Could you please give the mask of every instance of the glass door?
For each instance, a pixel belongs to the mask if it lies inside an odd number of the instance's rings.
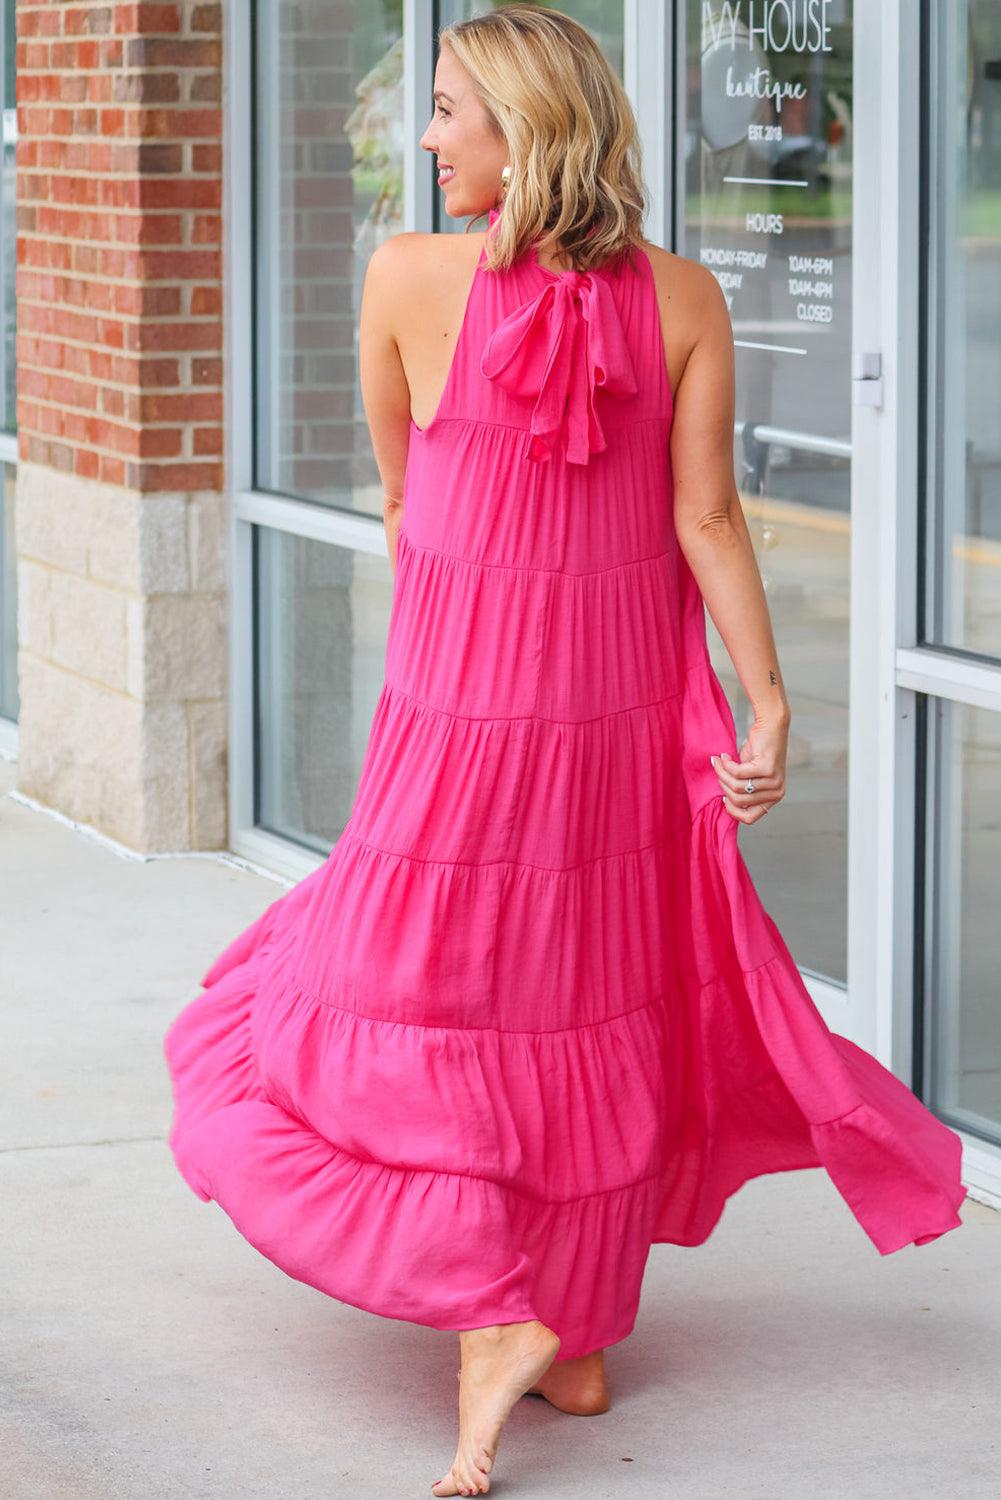
[[[726,295],[734,331],[736,377],[735,476],[767,593],[792,712],[786,796],[775,818],[740,833],[740,846],[767,908],[773,914],[817,999],[844,993],[848,964],[847,866],[850,618],[851,597],[853,178],[855,120],[852,0],[830,0],[814,5],[678,0],[676,49],[680,116],[675,173],[676,250],[711,269]],[[749,705],[710,620],[712,658],[736,714],[739,744],[747,727]]]

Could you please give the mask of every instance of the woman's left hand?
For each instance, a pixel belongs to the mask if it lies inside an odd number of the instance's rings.
[[[785,795],[785,766],[790,722],[786,719],[775,723],[754,723],[739,750],[740,760],[736,761],[725,751],[710,758],[723,790],[725,808],[735,820],[747,824],[757,822]],[[745,791],[748,779],[754,782],[754,792]]]

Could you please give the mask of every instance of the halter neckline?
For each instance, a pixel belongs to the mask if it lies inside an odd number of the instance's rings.
[[[593,270],[552,272],[541,266],[530,253],[526,260],[545,279],[537,292],[512,310],[492,332],[480,356],[480,373],[532,408],[525,457],[534,462],[547,461],[555,450],[558,439],[564,435],[566,459],[572,464],[587,465],[592,454],[603,452],[607,446],[599,414],[598,392],[621,399],[636,395],[639,387],[614,295],[607,279]],[[490,226],[500,214],[499,208],[490,210]]]
[[[580,285],[584,277],[602,271],[605,267],[594,267],[587,271],[582,271],[572,267],[562,271],[556,271],[542,265],[536,258],[534,242],[522,253],[521,262],[542,275],[556,281],[566,281],[573,285]],[[502,208],[492,207],[488,213],[487,233],[502,212]]]

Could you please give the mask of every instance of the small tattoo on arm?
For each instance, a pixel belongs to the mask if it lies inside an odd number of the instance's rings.
[[[777,683],[777,678],[775,672],[770,669],[769,672],[770,681],[773,685]]]

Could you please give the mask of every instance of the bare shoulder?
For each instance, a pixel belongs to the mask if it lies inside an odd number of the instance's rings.
[[[646,251],[652,267],[661,310],[675,319],[700,322],[707,314],[726,307],[724,295],[717,279],[711,271],[698,262],[671,252],[651,242],[643,241],[642,248]]]
[[[673,390],[677,390],[693,350],[701,341],[724,349],[732,336],[729,312],[725,296],[716,277],[698,262],[676,254],[648,241],[641,241],[651,264],[660,315],[666,360]]]
[[[419,293],[430,283],[440,286],[442,273],[452,271],[459,276],[468,261],[471,270],[478,257],[485,233],[460,233],[404,231],[388,237],[379,244],[369,259],[368,272],[395,291],[403,302]]]
[[[441,323],[447,328],[459,319],[486,233],[461,233],[408,231],[395,234],[380,243],[370,258],[365,280],[381,310],[379,316],[387,323],[404,358],[421,338],[423,328]]]

